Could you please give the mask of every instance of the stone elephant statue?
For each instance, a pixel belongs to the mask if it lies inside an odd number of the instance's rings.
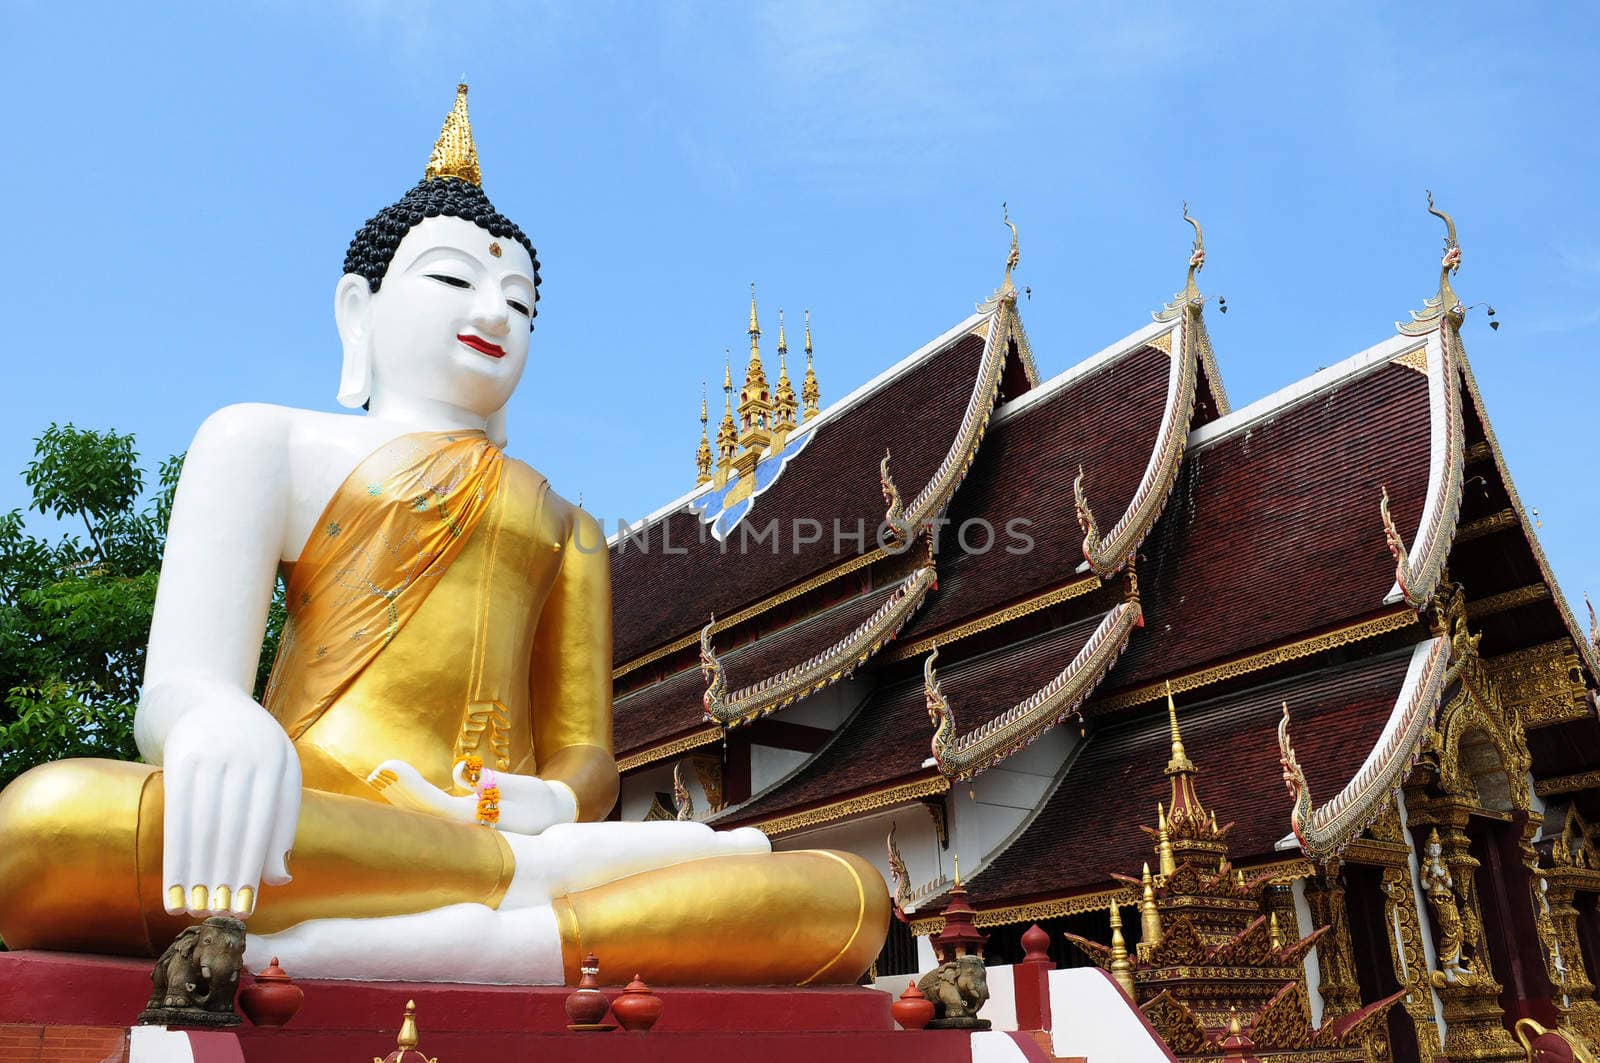
[[[984,961],[981,956],[967,955],[947,962],[919,979],[918,988],[935,1006],[935,1018],[929,1026],[936,1029],[942,1024],[972,1028],[988,1028],[987,1021],[977,1019],[977,1014],[989,998]]]
[[[1521,1018],[1515,1024],[1515,1033],[1523,1048],[1528,1063],[1600,1063],[1600,1057],[1586,1040],[1576,1032],[1562,1029],[1550,1030],[1531,1018]]]
[[[224,916],[214,916],[181,932],[157,961],[152,971],[152,995],[139,1021],[144,1024],[203,1025],[232,1025],[238,1021],[233,1007],[245,944],[244,924],[238,920]]]

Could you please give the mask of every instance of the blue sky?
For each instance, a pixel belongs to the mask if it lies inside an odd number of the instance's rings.
[[[467,72],[486,191],[538,245],[545,275],[529,374],[511,409],[512,450],[603,517],[640,516],[692,485],[700,380],[717,383],[724,346],[741,351],[749,282],[757,281],[770,344],[778,307],[812,310],[824,398],[836,398],[965,316],[998,282],[1006,247],[1001,200],[1022,229],[1024,316],[1046,376],[1138,327],[1181,285],[1189,237],[1178,210],[1185,197],[1206,228],[1209,257],[1201,286],[1230,310],[1207,315],[1229,392],[1239,406],[1380,340],[1434,289],[1441,226],[1423,210],[1426,186],[1458,220],[1465,259],[1455,290],[1498,311],[1498,333],[1475,311],[1465,333],[1469,353],[1524,500],[1541,512],[1543,541],[1568,595],[1600,590],[1593,483],[1600,279],[1592,71],[1600,61],[1590,14],[1579,5],[1220,5],[572,4],[330,2],[184,5],[74,4],[0,0],[9,150],[0,187],[9,210],[0,274],[6,388],[0,389],[0,508],[25,504],[20,470],[49,420],[135,432],[148,462],[181,448],[211,408],[245,399],[333,409],[339,362],[331,299],[346,242],[362,221],[418,179],[460,73]]]

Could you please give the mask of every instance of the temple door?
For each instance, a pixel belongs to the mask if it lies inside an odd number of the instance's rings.
[[[1471,854],[1479,863],[1475,877],[1485,942],[1489,948],[1492,967],[1503,988],[1500,1001],[1508,1031],[1518,1018],[1530,1017],[1547,1026],[1555,1026],[1560,1015],[1552,1002],[1554,992],[1540,948],[1540,941],[1532,908],[1530,873],[1522,861],[1523,824],[1496,817],[1474,816],[1468,827]]]

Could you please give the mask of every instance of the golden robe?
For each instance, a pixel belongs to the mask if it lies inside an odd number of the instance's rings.
[[[292,737],[306,786],[286,886],[262,888],[250,930],[268,934],[312,918],[401,915],[466,901],[499,906],[515,870],[511,850],[498,831],[392,807],[364,779],[384,759],[403,759],[444,790],[456,756],[473,751],[497,769],[566,783],[577,796],[579,820],[603,819],[614,805],[619,784],[611,747],[611,629],[608,551],[597,522],[550,491],[544,478],[473,432],[403,436],[360,462],[328,505],[287,579],[289,619],[264,704]],[[803,983],[852,981],[877,955],[887,924],[887,890],[870,864],[850,854],[797,852],[706,858],[630,876],[554,900],[567,979],[575,982],[583,953],[595,950],[611,969],[637,970],[653,982]],[[0,793],[0,937],[11,947],[155,955],[189,921],[163,911],[161,874],[163,805],[162,773],[145,765],[79,759],[37,767]]]

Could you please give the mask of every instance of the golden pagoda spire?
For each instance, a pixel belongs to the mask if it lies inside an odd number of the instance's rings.
[[[419,1036],[415,1018],[416,1006],[414,1000],[407,1000],[401,1028],[397,1036],[397,1047],[403,1051],[415,1049],[419,1041]]]
[[[1131,965],[1125,939],[1122,932],[1122,923],[1119,904],[1113,902],[1110,907],[1111,953],[1110,972],[1113,978],[1128,996],[1130,1000],[1136,1000],[1134,983]]]
[[[702,381],[702,400],[700,406],[700,421],[702,428],[702,433],[696,453],[697,487],[712,480],[711,471],[713,459],[708,433],[708,410],[705,381]]]
[[[820,390],[813,364],[813,348],[809,318],[809,308],[804,311],[805,321],[804,348],[807,366],[801,393],[804,406],[803,421],[809,421],[820,412]]]
[[[750,352],[738,410],[740,417],[740,443],[749,457],[741,456],[741,472],[746,466],[753,467],[760,451],[764,450],[770,441],[771,413],[772,405],[759,348],[761,333],[757,317],[755,286],[752,282],[748,333],[750,340]]]
[[[467,103],[468,87],[464,81],[458,84],[454,105],[446,117],[425,171],[425,179],[453,178],[481,187],[481,173],[471,127]]]
[[[798,406],[795,393],[787,373],[786,361],[787,347],[784,323],[784,313],[781,307],[779,313],[780,328],[777,348],[780,358],[780,371],[774,394],[773,428],[775,437],[773,444],[774,451],[780,450],[787,433],[797,427],[795,418]]]
[[[1142,870],[1142,895],[1140,904],[1142,937],[1141,950],[1146,944],[1152,949],[1161,943],[1163,936],[1163,930],[1155,900],[1152,875],[1148,863],[1144,862]]]
[[[733,412],[732,397],[731,356],[725,348],[725,367],[723,388],[725,396],[725,412],[719,427],[716,443],[718,458],[716,480],[718,487],[727,482],[731,471],[735,452],[738,444],[738,434]]]
[[[1178,819],[1198,817],[1203,823],[1205,814],[1194,788],[1193,779],[1198,770],[1186,753],[1178,723],[1174,701],[1169,682],[1166,687],[1171,743],[1171,755],[1164,772],[1171,778],[1170,810],[1174,830]]]
[[[1269,946],[1274,953],[1281,951],[1283,943],[1276,911],[1270,913],[1268,926],[1269,936]]]

